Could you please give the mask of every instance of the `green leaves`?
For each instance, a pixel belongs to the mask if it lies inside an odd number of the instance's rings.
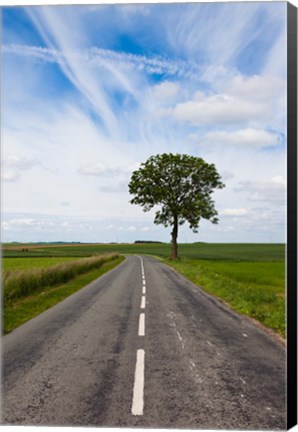
[[[152,156],[144,163],[142,163],[140,169],[133,173],[129,185],[129,191],[133,196],[131,203],[141,205],[145,211],[148,211],[156,205],[160,205],[162,209],[157,211],[154,222],[157,224],[162,224],[166,226],[173,225],[174,217],[178,217],[179,225],[187,221],[191,229],[197,230],[201,218],[208,219],[213,223],[217,223],[216,212],[213,201],[210,196],[215,188],[223,188],[224,186],[214,164],[208,164],[201,158],[183,154],[164,154]]]
[[[172,226],[172,258],[177,258],[177,247],[178,227],[187,221],[193,232],[197,232],[201,218],[207,219],[214,223],[218,223],[217,215],[211,195],[215,188],[223,188],[224,186],[214,164],[208,164],[203,159],[184,154],[164,154],[152,156],[144,163],[142,163],[140,169],[133,172],[129,185],[129,191],[133,196],[130,203],[141,205],[145,212],[150,210],[158,204],[162,208],[156,212],[154,222],[156,224],[163,224],[165,227]]]

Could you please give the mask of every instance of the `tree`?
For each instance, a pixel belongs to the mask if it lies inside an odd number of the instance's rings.
[[[156,224],[163,224],[165,227],[172,226],[172,259],[178,258],[178,247],[177,243],[178,233],[178,227],[187,221],[193,232],[197,232],[201,218],[209,220],[213,223],[218,223],[217,212],[215,209],[211,196],[214,189],[224,187],[220,176],[217,172],[214,164],[208,164],[201,158],[196,157],[184,154],[163,154],[152,156],[145,162],[141,164],[140,168],[132,173],[129,185],[129,191],[133,196],[130,203],[141,205],[146,213],[155,206],[161,207],[156,212],[154,222]]]

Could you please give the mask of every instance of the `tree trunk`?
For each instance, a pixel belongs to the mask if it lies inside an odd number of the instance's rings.
[[[178,247],[177,243],[178,231],[178,217],[174,216],[174,221],[172,233],[172,254],[171,258],[173,259],[177,259],[178,257]]]

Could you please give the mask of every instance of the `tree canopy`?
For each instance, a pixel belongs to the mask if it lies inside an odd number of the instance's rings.
[[[213,223],[218,223],[217,212],[214,206],[214,202],[211,197],[212,192],[217,188],[223,188],[224,186],[214,164],[208,164],[201,158],[183,154],[164,153],[149,157],[147,161],[141,164],[140,168],[132,173],[131,179],[129,185],[129,191],[133,196],[130,203],[141,205],[144,211],[150,211],[155,205],[160,207],[156,212],[154,222],[156,224],[163,224],[165,227],[172,226],[172,257],[177,259],[177,248],[178,226],[188,221],[190,229],[197,232],[201,218],[209,220]]]

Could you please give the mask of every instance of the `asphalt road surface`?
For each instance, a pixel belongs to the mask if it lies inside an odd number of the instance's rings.
[[[247,319],[229,310],[225,305],[203,291],[173,270],[151,257],[130,256],[116,268],[54,307],[35,318],[2,339],[2,424],[29,425],[178,428],[217,429],[286,429],[285,402],[285,350],[283,346]]]

